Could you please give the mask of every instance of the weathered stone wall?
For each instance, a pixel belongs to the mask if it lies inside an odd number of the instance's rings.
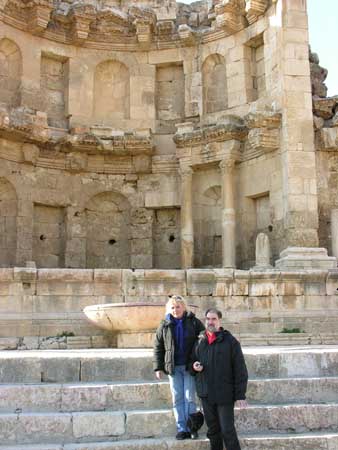
[[[273,261],[287,246],[330,246],[328,217],[337,197],[335,145],[335,102],[328,117],[323,106],[321,116],[315,115],[316,151],[314,144],[311,84],[317,97],[325,95],[322,84],[325,74],[313,55],[309,64],[306,2],[264,1],[198,2],[190,6],[152,0],[138,2],[93,0],[89,2],[46,2],[43,9],[34,1],[21,6],[13,1],[1,3],[0,54],[0,140],[1,176],[6,186],[12,185],[13,211],[0,213],[4,223],[10,223],[11,235],[2,239],[2,265],[22,264],[37,258],[38,266],[152,268],[178,268],[184,242],[181,235],[184,225],[193,244],[195,266],[202,267],[225,265],[224,211],[231,212],[235,233],[236,267],[251,268],[255,260],[254,250],[257,233],[264,232],[269,235]],[[193,190],[190,222],[186,228],[187,214],[182,210],[186,197],[182,175],[192,169]],[[38,208],[61,212],[49,227],[39,220]],[[233,205],[227,209],[227,194],[232,190]],[[230,172],[232,182],[227,184]]]
[[[83,270],[76,270],[13,268],[15,269],[0,269],[0,337],[38,337],[55,336],[59,334],[74,333],[75,337],[103,336],[104,332],[88,323],[82,310],[86,306],[95,304],[148,301],[159,303],[165,303],[168,295],[174,293],[186,296],[188,303],[197,306],[197,315],[201,318],[208,307],[215,306],[223,312],[223,325],[240,337],[256,334],[258,340],[260,335],[270,335],[281,332],[285,328],[289,329],[298,328],[311,338],[323,336],[327,339],[337,331],[336,325],[338,317],[338,270],[323,270],[283,272],[277,270],[271,271],[237,271],[220,269],[210,270],[167,271],[137,270],[109,270],[105,269]]]

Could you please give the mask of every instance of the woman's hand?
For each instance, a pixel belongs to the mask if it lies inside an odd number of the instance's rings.
[[[193,369],[197,372],[201,372],[203,369],[203,365],[200,365],[202,364],[198,361],[195,361],[193,364]]]
[[[158,380],[160,380],[163,376],[163,371],[159,370],[160,371],[155,371],[155,375]]]

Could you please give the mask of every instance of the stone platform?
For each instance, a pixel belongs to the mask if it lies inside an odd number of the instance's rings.
[[[150,450],[155,448],[162,450],[207,450],[209,445],[202,431],[200,440],[180,442],[174,440],[175,429],[168,381],[156,382],[151,368],[152,353],[149,349],[110,350],[4,351],[0,353],[0,450]],[[236,422],[244,450],[338,450],[338,346],[295,346],[291,347],[243,347],[250,376],[248,391],[249,408],[236,411]]]
[[[113,303],[137,303],[141,301],[164,304],[170,294],[184,295],[190,304],[197,306],[197,315],[201,318],[208,307],[218,307],[223,313],[223,325],[237,336],[246,344],[270,344],[283,345],[288,340],[290,344],[317,343],[337,343],[338,299],[338,269],[322,270],[317,269],[284,271],[272,269],[263,271],[215,269],[164,270],[94,269],[40,269],[15,267],[10,269],[0,269],[0,349],[76,348],[101,347],[144,347],[152,344],[152,336],[118,335],[101,331],[86,320],[83,310],[87,305]],[[284,329],[298,328],[302,336],[285,336],[280,333]]]

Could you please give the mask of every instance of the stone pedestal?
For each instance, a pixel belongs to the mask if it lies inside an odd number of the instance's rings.
[[[337,257],[329,257],[325,248],[314,248],[292,247],[288,247],[280,253],[280,259],[276,261],[276,269],[286,270],[319,269],[325,270],[337,268]]]
[[[235,159],[232,158],[221,161],[220,165],[222,176],[222,254],[223,268],[235,268],[236,264],[236,236],[235,231],[236,227],[235,212],[234,187],[234,175]]]
[[[254,270],[262,270],[271,269],[272,267],[270,263],[270,244],[268,236],[264,233],[259,233],[256,240],[256,266],[255,264]]]

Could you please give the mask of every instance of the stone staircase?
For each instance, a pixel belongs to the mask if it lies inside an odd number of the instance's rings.
[[[0,450],[149,450],[153,449],[166,450],[206,450],[210,447],[202,432],[200,441],[174,441],[175,427],[172,413],[169,387],[167,382],[154,382],[150,350],[96,350],[0,351]],[[338,346],[307,346],[299,347],[252,347],[244,349],[250,376],[248,394],[249,408],[235,412],[243,450],[338,450]]]

